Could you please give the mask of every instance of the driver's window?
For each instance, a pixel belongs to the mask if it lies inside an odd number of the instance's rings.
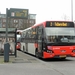
[[[55,36],[48,36],[48,41],[51,42],[55,42]]]

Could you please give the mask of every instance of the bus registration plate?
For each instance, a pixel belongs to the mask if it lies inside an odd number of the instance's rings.
[[[66,57],[66,55],[60,55],[61,59],[63,57]]]

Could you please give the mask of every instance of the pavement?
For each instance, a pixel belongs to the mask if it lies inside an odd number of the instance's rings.
[[[6,57],[5,59],[3,55],[0,56],[0,63],[21,63],[28,62],[27,59],[22,58],[19,54],[16,56],[18,57],[12,56],[8,56],[7,60]],[[19,53],[21,52],[17,52]],[[5,60],[6,58],[6,62]]]
[[[4,56],[0,56],[0,64],[3,63],[13,63],[11,62],[15,61],[15,56],[9,56],[8,60],[7,58],[8,61],[5,61]]]
[[[48,66],[48,64],[43,62],[44,61],[40,62],[42,61],[38,59],[29,55],[23,53],[19,51],[18,50],[18,54],[17,57],[13,56],[9,56],[9,62],[4,62],[4,56],[0,56],[0,75],[63,75],[61,73],[54,69],[53,68],[50,63]]]
[[[20,51],[17,51],[17,57],[13,56],[7,56],[10,57],[6,60],[9,60],[5,62],[5,60],[4,56],[0,56],[0,63],[36,63],[40,61],[36,60],[36,58],[32,56],[27,54]]]

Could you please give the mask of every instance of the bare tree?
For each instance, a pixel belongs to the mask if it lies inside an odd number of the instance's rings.
[[[63,14],[61,18],[64,20],[69,20],[69,16],[68,16],[65,14]]]

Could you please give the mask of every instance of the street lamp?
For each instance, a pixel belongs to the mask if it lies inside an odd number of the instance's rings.
[[[71,0],[71,19],[73,22],[73,0]]]

